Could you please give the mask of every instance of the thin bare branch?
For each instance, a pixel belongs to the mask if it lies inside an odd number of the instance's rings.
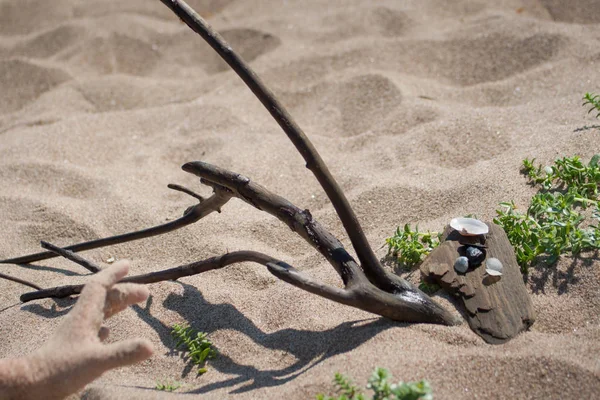
[[[169,184],[166,186],[170,189],[177,191],[182,192],[191,196],[195,198],[200,202],[202,202],[206,199],[204,197],[198,194],[187,188],[177,184]]]
[[[50,243],[41,240],[41,247],[46,249],[54,253],[78,264],[82,266],[91,272],[96,273],[101,271],[100,267],[69,250],[63,249]]]
[[[266,108],[291,140],[306,162],[306,166],[315,176],[332,203],[349,237],[367,277],[376,284],[385,285],[389,280],[385,271],[370,246],[359,222],[346,197],[311,142],[284,107],[250,67],[210,25],[187,4],[181,0],[160,0],[193,30],[199,34],[228,64],[240,77]]]
[[[284,262],[264,254],[252,251],[237,251],[220,256],[189,264],[161,271],[124,278],[119,283],[130,282],[128,283],[149,284],[169,280],[173,280],[221,268],[234,263],[245,262],[254,262],[267,266],[268,270],[276,277],[299,288],[331,300],[399,321],[424,322],[446,324],[452,324],[456,323],[453,316],[441,309],[444,313],[440,314],[440,309],[432,308],[412,293],[413,297],[399,298],[382,291],[366,281],[350,285],[347,290],[327,285],[316,281]],[[51,297],[62,298],[81,293],[84,285],[68,285],[23,294],[20,298],[22,302]]]
[[[307,275],[299,271],[285,262],[280,261],[276,263],[270,262],[266,264],[268,270],[275,276],[280,279],[301,289],[328,299],[337,302],[348,305],[353,305],[353,302],[349,292],[343,289],[327,285],[314,280]]]
[[[121,283],[125,282],[143,284],[148,284],[171,280],[176,280],[180,278],[198,274],[212,270],[219,269],[235,263],[246,262],[255,262],[263,265],[280,263],[281,261],[262,253],[251,251],[235,251],[227,254],[188,264],[182,265],[177,267],[151,273],[127,277],[120,281]],[[33,300],[51,297],[58,298],[66,297],[80,293],[84,285],[68,285],[52,288],[39,290],[35,292],[26,293],[21,296],[21,301],[26,302]]]
[[[63,247],[61,248],[72,251],[78,252],[128,242],[159,235],[173,231],[196,222],[214,211],[218,211],[231,197],[226,190],[215,189],[215,193],[203,202],[194,206],[181,217],[170,222],[145,229],[128,233],[90,241]],[[0,261],[0,264],[25,264],[57,257],[55,252],[47,251]]]
[[[37,290],[42,290],[42,288],[35,284],[25,280],[1,273],[0,274],[0,278],[4,279],[18,283],[31,287]]]

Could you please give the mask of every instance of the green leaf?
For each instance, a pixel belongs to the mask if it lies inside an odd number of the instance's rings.
[[[367,387],[373,391],[372,400],[433,400],[430,384],[427,381],[390,383],[392,378],[387,370],[382,368],[376,368],[369,379]],[[334,377],[334,383],[337,390],[340,394],[338,397],[332,397],[320,394],[315,397],[319,400],[366,400],[366,396],[357,387],[353,385],[350,379],[341,374],[336,373]]]
[[[187,351],[187,355],[194,364],[199,366],[198,376],[199,375],[207,371],[203,366],[207,358],[212,358],[216,355],[216,351],[212,347],[212,343],[207,338],[207,334],[203,332],[197,332],[192,328],[188,326],[181,326],[177,324],[173,325],[171,335],[177,339],[177,342],[175,348],[185,345]]]
[[[532,197],[526,216],[518,212],[513,202],[503,202],[499,204],[494,222],[503,228],[515,250],[516,256],[522,272],[526,273],[529,265],[533,263],[538,255],[547,254],[546,262],[551,264],[557,261],[560,255],[569,252],[576,254],[583,251],[598,250],[600,246],[600,240],[580,227],[588,225],[593,230],[593,226],[587,222],[587,214],[582,212],[591,205],[597,210],[592,212],[592,219],[598,219],[598,196],[600,184],[600,155],[596,155],[586,164],[578,157],[564,157],[555,161],[554,165],[545,169],[545,176],[542,176],[542,165],[535,166],[527,159],[523,160],[524,171],[534,184],[540,185],[540,191]],[[594,95],[595,102],[600,100],[600,95]]]
[[[417,225],[413,231],[409,224],[405,224],[402,228],[398,227],[394,235],[386,240],[388,247],[388,254],[392,255],[397,258],[398,264],[411,268],[415,266],[422,261],[424,257],[428,255],[433,249],[439,245],[441,234],[434,232],[420,232]]]
[[[209,355],[211,350],[208,346],[207,348],[203,350],[200,354],[199,358],[199,362],[204,362]]]

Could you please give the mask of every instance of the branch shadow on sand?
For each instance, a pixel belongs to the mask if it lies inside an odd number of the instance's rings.
[[[85,273],[81,273],[62,268],[33,264],[17,264],[19,267],[36,271],[44,271],[56,273],[61,274],[67,276],[80,276],[85,275]]]
[[[584,126],[574,129],[573,132],[580,132],[589,130],[596,129],[600,130],[600,125],[584,125]]]
[[[546,258],[542,258],[534,266],[530,267],[529,282],[531,289],[534,294],[546,294],[546,288],[549,282],[556,290],[559,295],[568,293],[571,286],[576,285],[581,282],[581,274],[591,270],[592,266],[600,259],[600,254],[597,250],[574,256],[565,256],[571,259],[571,263],[555,264],[550,266],[545,262]]]
[[[388,328],[399,326],[399,324],[379,317],[369,320],[345,322],[331,329],[320,331],[285,329],[270,333],[264,332],[232,305],[227,303],[210,304],[196,287],[177,281],[185,289],[182,295],[170,293],[163,303],[164,308],[179,313],[194,329],[210,334],[219,330],[235,330],[249,337],[253,342],[267,349],[283,351],[295,357],[296,361],[285,368],[262,370],[250,365],[241,364],[222,354],[210,362],[210,367],[233,377],[223,381],[211,383],[192,390],[188,393],[205,393],[218,389],[241,385],[230,393],[241,393],[260,388],[281,385],[292,380],[332,356],[345,353],[354,349]],[[170,333],[172,329],[150,314],[151,298],[145,307],[133,306],[134,311],[157,332],[164,345],[169,348],[174,348],[175,342]],[[189,362],[181,376],[186,376],[194,366]],[[252,354],[248,354],[248,359],[251,365]]]
[[[52,303],[50,307],[46,307],[42,304],[34,303],[27,303],[22,305],[21,309],[25,311],[29,312],[48,319],[51,319],[63,316],[69,313],[76,302],[76,298],[70,297],[68,298],[60,299],[54,298]]]

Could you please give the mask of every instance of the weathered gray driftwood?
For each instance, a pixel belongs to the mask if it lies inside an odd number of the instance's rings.
[[[128,282],[148,283],[187,276],[228,265],[235,262],[251,261],[265,265],[273,275],[297,287],[340,303],[355,307],[399,321],[456,324],[456,318],[413,285],[384,269],[369,244],[357,218],[344,194],[311,142],[277,98],[222,37],[207,24],[194,10],[181,0],[160,0],[192,29],[200,35],[231,67],[264,105],[289,138],[305,160],[307,168],[313,173],[334,207],[358,257],[357,263],[344,248],[341,243],[314,219],[308,210],[304,210],[241,175],[199,161],[185,164],[183,169],[200,177],[202,183],[214,188],[214,195],[205,200],[188,189],[173,185],[169,188],[184,192],[196,198],[200,203],[187,209],[182,217],[169,223],[130,233],[73,245],[66,247],[67,251],[50,247],[51,251],[0,261],[0,263],[29,263],[61,255],[79,263],[92,271],[98,267],[71,253],[166,233],[199,220],[213,211],[219,211],[231,198],[236,197],[259,209],[275,216],[285,223],[324,256],[338,273],[344,285],[344,289],[329,286],[315,281],[283,262],[263,254],[247,251],[236,252],[171,269],[141,276],[127,278]],[[73,285],[41,290],[21,296],[23,301],[46,297],[66,296],[79,293],[81,285]]]
[[[274,276],[299,288],[337,302],[387,317],[393,320],[447,324],[453,324],[457,322],[455,317],[432,300],[414,286],[383,269],[374,273],[366,273],[371,265],[360,266],[347,252],[341,243],[313,218],[309,211],[300,209],[282,197],[272,193],[244,176],[201,162],[194,162],[183,165],[183,169],[200,177],[203,184],[213,187],[217,195],[224,199],[236,197],[259,209],[277,217],[310,244],[330,262],[342,280],[344,289],[331,286],[318,282],[284,262],[264,254],[250,251],[239,251],[170,269],[137,276],[127,277],[122,281],[137,283],[152,283],[168,280],[172,280],[221,268],[234,263],[245,262],[253,262],[265,265]],[[21,298],[23,302],[48,297],[64,297],[80,293],[83,285],[69,285],[22,294]],[[67,252],[45,242],[44,247],[77,263],[93,268],[99,268],[71,252]],[[369,275],[384,274],[387,278],[381,286],[378,281],[370,282]]]
[[[459,297],[464,306],[467,320],[472,330],[482,337],[486,342],[495,344],[506,342],[531,326],[535,319],[533,305],[525,287],[520,269],[517,263],[513,248],[502,228],[494,224],[488,224],[490,230],[485,240],[487,248],[487,258],[493,257],[499,259],[503,265],[503,276],[493,277],[486,274],[484,264],[470,269],[464,274],[457,273],[453,266],[462,245],[458,242],[484,244],[480,236],[464,237],[448,226],[445,230],[440,246],[433,250],[419,267],[426,279],[434,281],[447,291]]]

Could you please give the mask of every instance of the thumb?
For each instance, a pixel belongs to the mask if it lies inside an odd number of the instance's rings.
[[[99,355],[97,360],[101,369],[106,370],[137,363],[148,359],[153,353],[153,346],[147,339],[131,339],[102,346],[103,350]]]

